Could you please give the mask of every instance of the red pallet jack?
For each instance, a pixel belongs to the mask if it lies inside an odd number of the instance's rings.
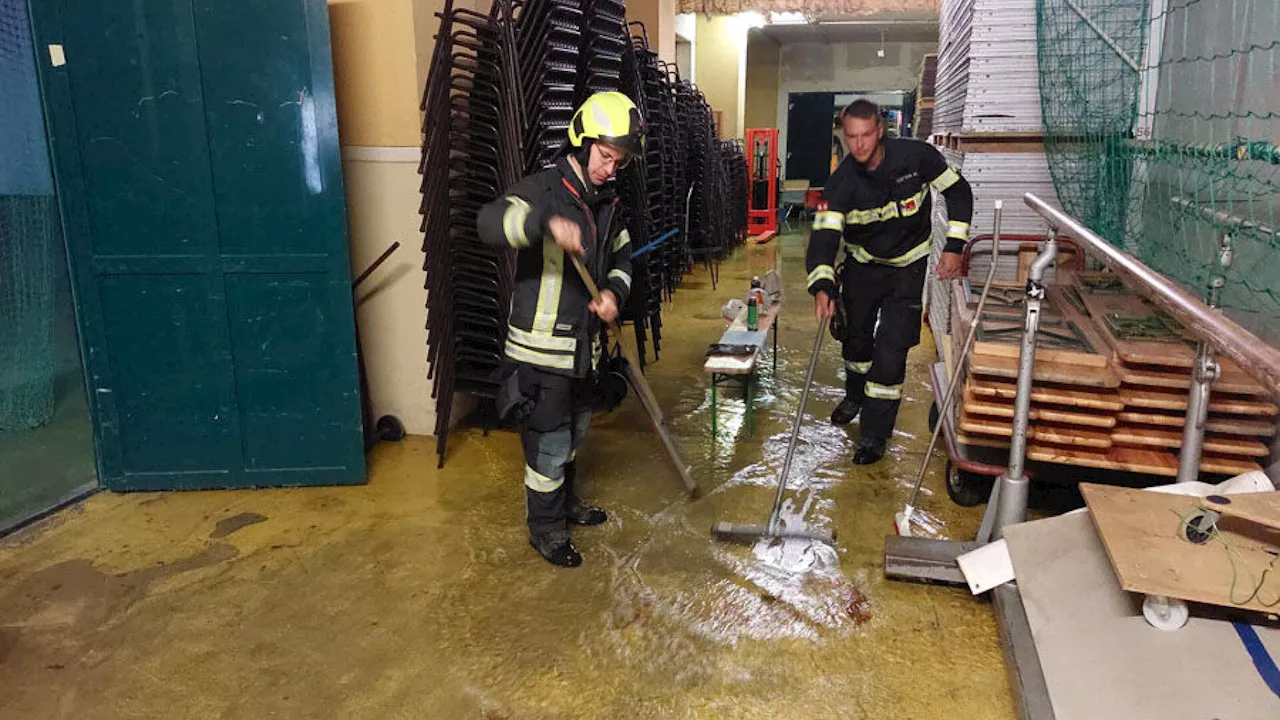
[[[755,244],[764,244],[776,237],[778,226],[777,195],[778,155],[777,149],[779,136],[777,128],[746,129],[745,141],[752,160],[748,164],[748,233],[753,239]]]

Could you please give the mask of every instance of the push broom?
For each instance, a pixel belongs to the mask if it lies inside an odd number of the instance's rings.
[[[927,469],[941,430],[954,402],[958,388],[963,384],[956,381],[960,375],[958,371],[948,389],[943,405],[940,409],[938,421],[933,429],[930,441],[920,466],[911,495],[903,510],[895,515],[895,530],[899,536],[911,536],[910,524]],[[974,320],[969,329],[964,345],[956,363],[956,369],[964,367],[976,336],[976,332],[981,323],[983,310],[991,288],[997,266],[1001,229],[1002,201],[996,200],[994,206],[993,243],[991,261],[984,284],[974,315]]]
[[[711,531],[713,538],[723,541],[753,542],[761,538],[782,539],[788,538],[812,540],[834,545],[835,534],[819,530],[803,529],[795,530],[781,528],[780,515],[786,484],[797,443],[808,395],[818,359],[823,338],[827,331],[828,319],[824,317],[819,323],[799,403],[794,420],[782,470],[778,480],[777,495],[766,526],[746,525],[721,522],[714,525]]]

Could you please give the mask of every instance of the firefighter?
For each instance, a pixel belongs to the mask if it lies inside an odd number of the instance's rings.
[[[806,256],[809,292],[814,296],[817,319],[833,318],[833,335],[841,341],[846,379],[845,396],[830,416],[833,424],[846,426],[861,414],[861,431],[853,463],[866,466],[882,459],[896,421],[902,395],[908,351],[919,343],[922,317],[922,297],[932,245],[931,188],[940,192],[945,200],[949,220],[944,251],[936,269],[938,278],[949,279],[958,276],[974,205],[970,186],[933,146],[917,140],[885,138],[880,109],[873,103],[858,99],[841,112],[842,133],[849,152],[827,183],[812,228]],[[836,268],[836,258],[842,246],[846,252],[839,272]],[[837,292],[842,312],[836,313]]]
[[[576,454],[586,434],[591,415],[594,366],[600,356],[601,322],[612,323],[626,302],[631,286],[631,240],[620,216],[618,198],[606,185],[618,169],[643,152],[645,125],[634,103],[621,92],[607,92],[591,95],[571,118],[567,151],[555,164],[516,183],[501,197],[481,208],[476,225],[483,242],[517,249],[515,276],[497,405],[501,415],[513,414],[520,423],[525,462],[526,516],[532,547],[551,564],[576,568],[583,560],[569,536],[568,524],[597,525],[607,521],[607,513],[582,501],[575,492]],[[569,256],[580,258],[600,290],[600,301],[594,301]]]

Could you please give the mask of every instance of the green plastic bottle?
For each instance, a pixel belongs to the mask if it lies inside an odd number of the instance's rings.
[[[756,331],[758,327],[758,305],[755,297],[751,297],[748,301],[747,306],[747,326],[750,331]]]

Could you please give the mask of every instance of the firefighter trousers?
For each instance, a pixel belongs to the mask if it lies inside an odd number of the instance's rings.
[[[550,372],[522,363],[519,368],[521,392],[533,398],[533,407],[523,422],[521,436],[525,459],[526,518],[531,535],[567,530],[566,506],[573,494],[573,473],[566,468],[575,461],[577,449],[585,438],[591,418],[593,381],[591,377],[574,378]]]
[[[908,351],[920,342],[923,286],[929,261],[925,258],[903,268],[871,263],[864,264],[850,258],[845,261],[841,276],[841,297],[846,322],[842,347],[842,353],[846,375],[846,397],[861,402],[861,438],[864,443],[884,443],[892,436],[901,401]]]

